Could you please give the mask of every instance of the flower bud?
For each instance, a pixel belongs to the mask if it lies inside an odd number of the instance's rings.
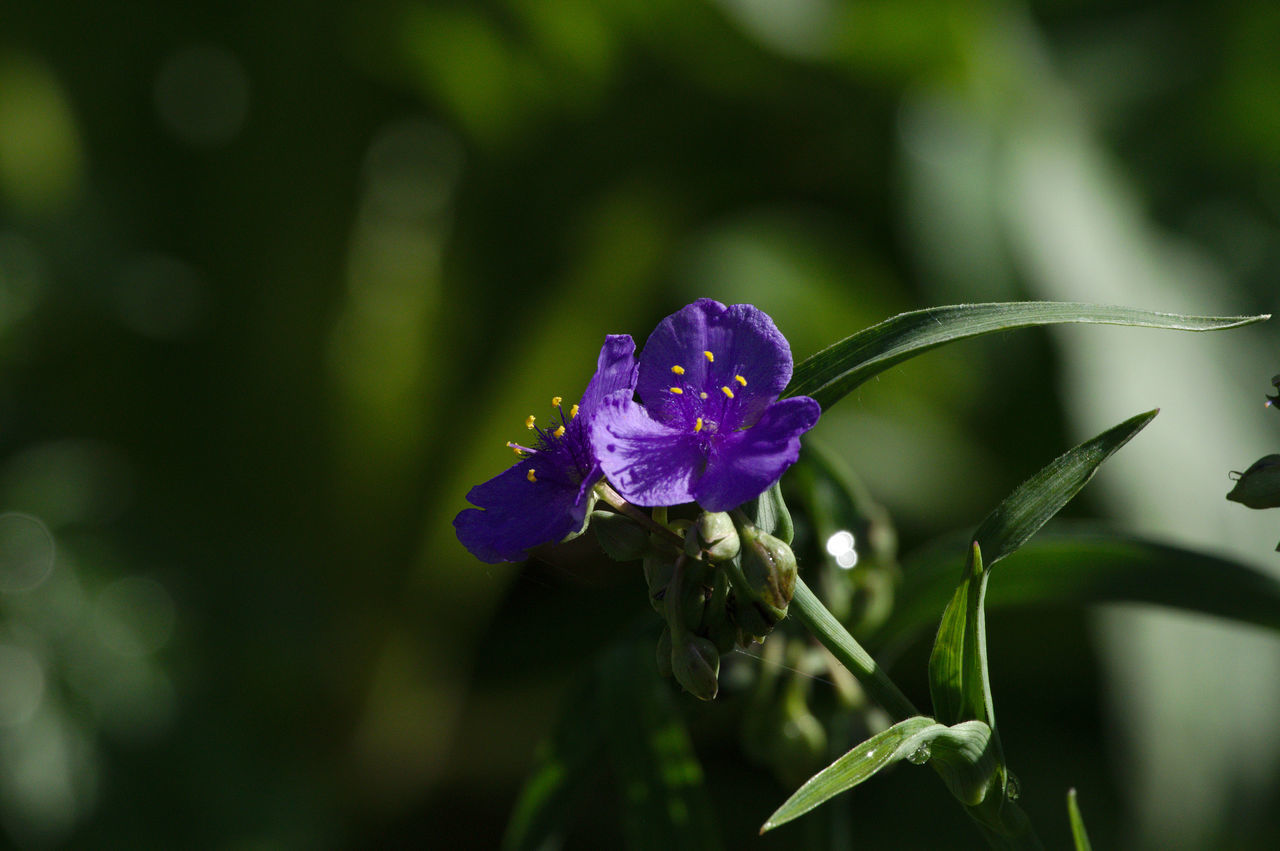
[[[1236,501],[1250,508],[1259,509],[1280,507],[1280,454],[1272,454],[1264,457],[1255,463],[1242,474],[1236,473],[1236,484],[1226,496],[1228,500]]]
[[[737,556],[740,550],[740,539],[731,517],[723,512],[703,512],[698,518],[694,527],[698,548],[706,560],[716,563],[727,561]]]
[[[615,512],[593,511],[591,515],[591,524],[602,550],[611,558],[617,561],[632,561],[642,558],[649,549],[649,533],[640,525],[624,515]]]
[[[645,557],[642,564],[645,577],[648,586],[649,600],[652,608],[660,615],[666,615],[665,597],[674,572],[673,558],[654,554]]]
[[[748,524],[741,529],[742,548],[741,571],[751,591],[758,600],[779,611],[784,615],[793,595],[797,569],[795,557],[789,546],[773,536],[762,532]]]
[[[687,633],[683,641],[674,643],[671,662],[674,677],[686,691],[699,699],[708,701],[714,699],[718,691],[719,652],[709,639]]]

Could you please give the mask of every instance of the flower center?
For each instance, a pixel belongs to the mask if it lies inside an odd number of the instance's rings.
[[[747,386],[748,379],[733,369],[715,368],[715,354],[710,351],[702,351],[708,365],[700,381],[678,380],[689,372],[683,364],[673,364],[669,371],[678,378],[668,389],[674,400],[678,419],[693,432],[707,438],[717,433],[722,425],[729,427],[737,415],[736,392]]]
[[[532,484],[546,479],[567,478],[574,484],[578,484],[591,468],[590,458],[582,439],[582,428],[574,426],[574,421],[579,411],[579,405],[573,404],[566,416],[562,406],[563,397],[555,396],[551,401],[558,415],[558,420],[553,418],[551,425],[545,428],[537,427],[536,416],[531,414],[525,419],[525,427],[535,433],[536,438],[532,447],[510,442],[506,445],[520,457],[538,457],[537,466],[526,471],[526,478]]]

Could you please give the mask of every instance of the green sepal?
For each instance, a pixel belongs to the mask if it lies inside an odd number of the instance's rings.
[[[590,515],[590,522],[602,550],[613,560],[622,562],[633,561],[643,558],[650,549],[649,541],[650,533],[637,522],[617,512],[593,511]]]

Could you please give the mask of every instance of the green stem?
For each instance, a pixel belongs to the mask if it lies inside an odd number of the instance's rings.
[[[870,696],[898,721],[921,714],[898,688],[883,670],[818,599],[805,583],[797,576],[789,612],[819,640],[862,684]]]
[[[652,531],[667,538],[678,547],[683,547],[684,539],[678,534],[664,525],[658,522],[634,505],[628,502],[609,485],[603,480],[595,486],[595,492],[600,499],[620,513],[624,514]]]

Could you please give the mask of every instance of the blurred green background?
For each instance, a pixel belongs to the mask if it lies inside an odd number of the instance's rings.
[[[55,1],[6,5],[0,35],[0,827],[16,847],[492,848],[571,681],[647,611],[639,568],[603,561],[588,540],[541,553],[524,566],[482,566],[457,545],[450,523],[469,487],[503,469],[526,415],[582,390],[605,332],[645,337],[659,318],[698,296],[756,304],[775,318],[799,358],[898,311],[947,302],[1049,298],[1218,314],[1274,311],[1280,259],[1280,15],[1272,3],[948,2],[944,0],[549,0],[91,4]],[[1163,416],[1107,468],[1071,511],[1276,568],[1276,517],[1225,503],[1226,474],[1276,450],[1280,431],[1260,401],[1280,363],[1274,326],[1208,337],[1114,328],[1021,332],[933,352],[867,385],[825,415],[812,437],[838,452],[892,513],[904,549],[980,519],[1012,486],[1077,440],[1156,405]],[[991,615],[992,677],[1008,754],[1025,781],[1023,801],[1052,847],[1066,843],[1065,788],[1075,785],[1098,846],[1264,848],[1280,827],[1280,646],[1270,634],[1116,606],[1103,611]],[[862,847],[913,847],[941,831],[956,848],[978,841],[934,779],[900,770],[849,797]],[[734,750],[716,709],[681,697],[730,848],[753,847],[755,828],[789,791]],[[568,847],[615,847],[619,800],[603,784],[566,837]],[[927,637],[893,672],[923,705]],[[780,831],[758,847],[797,847],[803,834]],[[1048,646],[1060,663],[1045,672],[1028,649]]]

